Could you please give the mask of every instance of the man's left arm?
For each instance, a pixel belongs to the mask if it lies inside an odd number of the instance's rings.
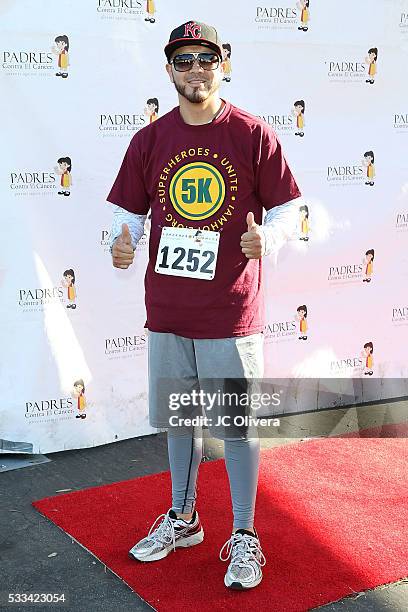
[[[282,204],[271,209],[267,212],[262,225],[255,224],[253,213],[248,213],[247,219],[248,229],[241,237],[241,244],[242,252],[246,255],[248,259],[258,259],[264,256],[272,253],[277,254],[282,247],[295,233],[298,227],[299,207],[303,201],[301,197]]]
[[[297,226],[299,214],[299,207],[302,201],[300,191],[283,154],[280,141],[271,127],[266,124],[259,125],[260,132],[253,160],[254,164],[255,192],[260,202],[267,212],[266,216],[262,225],[255,224],[253,212],[249,212],[247,216],[248,229],[241,237],[241,244],[242,252],[250,259],[258,259],[270,253],[276,253],[294,233]]]
[[[256,182],[257,194],[261,203],[267,212],[261,227],[265,238],[265,255],[272,253],[276,255],[281,248],[296,231],[299,218],[299,207],[302,203],[302,195],[284,155],[280,141],[275,132],[269,125],[264,124],[258,150],[258,163],[256,171]]]
[[[299,208],[304,200],[300,197],[275,207],[268,211],[260,228],[264,235],[265,241],[265,247],[263,255],[268,255],[272,253],[277,254],[280,249],[285,245],[288,240],[294,236],[298,228],[299,220]]]

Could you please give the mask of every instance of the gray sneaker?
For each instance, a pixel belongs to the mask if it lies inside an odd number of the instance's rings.
[[[220,559],[226,561],[231,558],[230,563],[224,578],[224,583],[228,588],[241,590],[256,587],[261,581],[263,576],[261,567],[266,564],[266,560],[262,552],[258,535],[254,528],[255,536],[249,531],[244,529],[240,529],[231,535],[231,537],[222,547],[220,553]],[[227,555],[224,559],[222,554],[225,547],[227,547]]]
[[[188,547],[193,546],[202,542],[204,538],[204,532],[197,512],[195,509],[190,523],[178,518],[176,513],[173,509],[169,509],[167,513],[159,516],[152,525],[147,536],[136,543],[134,547],[130,549],[129,556],[134,559],[141,561],[153,561],[161,559],[165,557],[173,550],[180,547]],[[162,520],[159,525],[155,528],[156,524],[161,518]]]

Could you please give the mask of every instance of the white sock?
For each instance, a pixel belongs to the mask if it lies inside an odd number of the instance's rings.
[[[191,518],[192,519],[187,520],[189,519],[183,519],[182,517],[178,517],[179,520],[182,520],[187,523],[191,523],[193,519],[193,515]]]

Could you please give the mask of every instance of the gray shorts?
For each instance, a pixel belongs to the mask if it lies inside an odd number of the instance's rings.
[[[213,437],[221,439],[243,439],[256,436],[255,426],[246,424],[253,412],[250,405],[246,405],[242,398],[249,395],[257,385],[256,379],[262,379],[264,369],[263,350],[263,334],[259,333],[245,336],[217,339],[190,339],[173,334],[148,331],[149,413],[149,422],[152,427],[163,428],[188,424],[185,419],[198,417]],[[180,406],[180,399],[183,394],[185,402]],[[238,395],[240,399],[238,403],[233,401]],[[192,401],[186,402],[187,393]],[[198,424],[194,419],[193,425]],[[203,403],[204,393],[206,398]]]

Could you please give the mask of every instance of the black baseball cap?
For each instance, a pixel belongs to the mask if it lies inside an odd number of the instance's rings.
[[[168,62],[173,51],[180,47],[187,45],[201,45],[209,47],[221,57],[222,57],[222,51],[220,38],[215,28],[206,24],[192,20],[191,20],[174,29],[171,33],[168,44],[165,46],[164,51],[168,60]]]

